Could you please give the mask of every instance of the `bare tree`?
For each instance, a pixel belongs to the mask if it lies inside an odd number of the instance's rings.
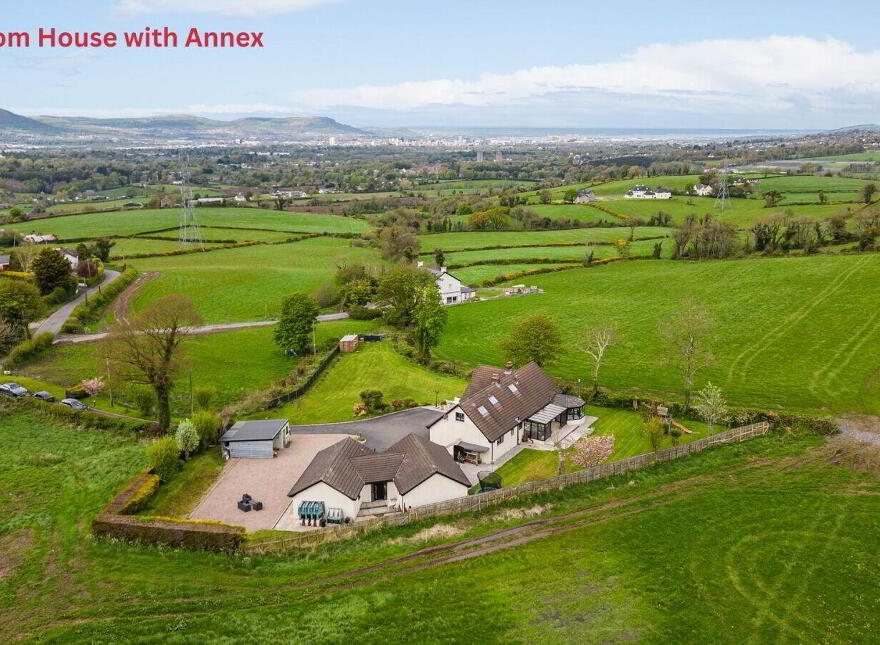
[[[660,327],[661,335],[671,354],[671,360],[679,370],[682,380],[685,409],[690,408],[691,396],[696,376],[699,371],[713,362],[713,357],[709,348],[710,334],[714,324],[714,320],[710,313],[697,305],[694,301],[686,301],[672,320],[662,323]]]
[[[591,359],[593,367],[592,377],[593,387],[593,392],[598,394],[601,367],[607,352],[617,341],[618,334],[616,329],[612,326],[606,326],[593,329],[587,333],[585,340],[582,346],[584,350]]]
[[[156,393],[159,425],[162,431],[167,431],[170,426],[170,397],[175,376],[181,365],[181,345],[189,334],[190,328],[201,323],[201,318],[195,311],[189,297],[181,295],[170,295],[155,301],[141,313],[128,319],[117,322],[111,329],[109,338],[105,348],[108,364],[113,366],[115,377],[129,382],[150,386]]]

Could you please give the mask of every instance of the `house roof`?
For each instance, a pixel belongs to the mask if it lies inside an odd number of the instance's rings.
[[[562,413],[566,411],[565,407],[550,403],[529,417],[529,421],[545,424],[550,422]]]
[[[489,366],[481,366],[474,370],[475,377],[481,384],[485,382],[488,374],[489,384],[475,391],[469,390],[459,404],[462,410],[478,428],[489,441],[495,441],[518,424],[548,405],[560,391],[549,376],[536,364],[532,362],[517,370],[511,371]]]
[[[6,265],[5,264],[10,264],[10,256],[8,255],[0,255],[0,264]]]
[[[223,442],[254,441],[270,441],[274,439],[288,423],[288,419],[270,419],[272,420],[249,421],[238,421],[228,430],[224,434],[219,441]]]
[[[489,365],[479,365],[472,370],[470,380],[462,398],[466,398],[471,395],[484,389],[508,372],[512,373],[512,369],[506,371],[506,368],[501,368]]]
[[[555,395],[552,402],[557,405],[567,408],[578,408],[584,405],[585,401],[579,397],[572,395],[560,393],[560,394]]]
[[[356,499],[366,483],[394,481],[400,494],[405,494],[435,474],[439,473],[466,486],[471,485],[467,478],[446,450],[442,447],[414,434],[409,434],[393,445],[385,453],[375,453],[358,442],[347,438],[319,452],[287,495],[292,497],[321,481],[352,499]]]

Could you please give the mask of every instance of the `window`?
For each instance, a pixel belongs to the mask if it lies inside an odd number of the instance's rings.
[[[509,383],[508,388],[512,393],[514,393],[518,392],[518,388],[514,384],[510,384]]]
[[[463,412],[456,412],[455,415],[455,420],[459,422],[463,422],[465,418],[465,416]]]
[[[484,417],[488,417],[488,412],[486,408],[483,406],[479,406],[477,409],[480,414]]]
[[[493,405],[498,405],[498,400],[494,395],[490,395],[488,398],[489,402]]]
[[[504,441],[504,435],[503,435],[495,441],[495,444],[500,446]]]

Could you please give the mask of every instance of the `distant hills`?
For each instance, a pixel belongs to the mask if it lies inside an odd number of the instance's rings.
[[[0,108],[0,142],[29,141],[43,143],[121,143],[160,144],[179,141],[197,143],[229,143],[244,139],[255,139],[263,142],[304,141],[321,139],[331,136],[346,138],[370,138],[373,134],[325,117],[252,117],[225,121],[187,115],[168,115],[139,118],[104,118],[47,116],[25,117]]]
[[[829,131],[832,133],[844,133],[849,132],[860,131],[875,132],[880,131],[880,125],[876,124],[860,124],[858,125],[849,126]]]

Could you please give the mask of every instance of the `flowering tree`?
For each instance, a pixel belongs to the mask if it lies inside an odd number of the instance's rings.
[[[184,454],[184,460],[188,459],[189,454],[197,450],[200,444],[200,437],[192,421],[188,419],[183,419],[179,424],[174,437],[180,452]]]
[[[695,409],[698,413],[708,424],[708,433],[711,434],[713,429],[713,425],[721,420],[727,412],[727,406],[720,389],[709,382],[704,388],[697,393]]]
[[[614,442],[614,435],[607,435],[605,436],[592,436],[583,438],[577,441],[574,445],[574,453],[572,456],[573,463],[584,468],[599,465],[610,457],[613,452]]]
[[[95,377],[95,378],[83,380],[81,384],[82,389],[90,396],[94,396],[100,393],[104,389],[105,385],[102,377]]]

